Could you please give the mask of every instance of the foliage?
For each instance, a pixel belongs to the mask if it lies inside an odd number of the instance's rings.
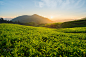
[[[7,24],[4,23],[0,24],[0,56],[3,57],[3,56],[6,57],[14,57],[12,56],[17,57],[55,57],[53,56],[58,57],[86,57],[86,27],[69,28],[55,29],[46,28],[42,27],[37,27],[27,26],[15,24]],[[72,33],[75,32],[77,33]]]
[[[60,23],[54,23],[42,25],[43,27],[54,28],[66,28],[79,27],[86,27],[86,18],[84,18],[80,20],[71,21]]]
[[[0,18],[0,23],[13,23],[11,21],[5,20],[2,18]]]
[[[36,26],[38,24],[34,22],[30,22],[28,23],[24,23],[24,25],[32,26]]]
[[[21,23],[19,20],[14,22],[6,20],[5,20],[2,18],[0,18],[0,23],[10,23],[17,24],[30,26],[35,26],[39,24],[34,22],[25,23]]]
[[[42,21],[37,20],[40,22],[36,23],[38,22],[33,22],[23,23],[19,21],[19,20],[14,22],[5,20],[2,18],[0,18],[0,23],[10,23],[23,25],[32,26],[38,27],[42,27],[55,28],[67,28],[80,27],[86,27],[86,18],[84,18],[80,20],[71,21],[60,23],[42,23]]]

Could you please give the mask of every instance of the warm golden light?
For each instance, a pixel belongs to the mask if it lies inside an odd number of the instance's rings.
[[[51,16],[50,18],[53,19],[55,17]]]

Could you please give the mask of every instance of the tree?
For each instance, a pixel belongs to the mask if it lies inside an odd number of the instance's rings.
[[[4,21],[3,20],[3,18],[0,18],[0,20]]]

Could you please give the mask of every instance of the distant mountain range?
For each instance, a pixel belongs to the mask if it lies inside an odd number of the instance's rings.
[[[27,23],[31,22],[40,23],[38,24],[43,23],[52,23],[54,22],[49,19],[41,16],[40,16],[36,14],[30,16],[28,15],[19,16],[11,20],[12,22],[16,22]]]
[[[5,20],[9,20],[9,21],[13,19],[14,18],[6,18],[0,17],[1,18],[3,18]]]
[[[86,27],[86,17],[78,20],[70,21],[62,23],[62,25],[60,25],[64,28],[77,27]]]
[[[57,19],[53,21],[58,22],[66,22],[70,21],[81,20],[79,19]]]
[[[4,18],[4,20],[9,20],[9,21],[13,19],[14,18]]]

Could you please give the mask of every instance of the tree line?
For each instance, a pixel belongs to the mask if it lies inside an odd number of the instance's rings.
[[[0,23],[13,23],[13,22],[8,20],[4,20],[3,18],[0,18]]]
[[[34,26],[38,24],[34,22],[25,23],[21,23],[20,21],[16,21],[14,22],[7,20],[2,19],[4,18],[0,18],[0,23],[10,23],[23,25]]]

